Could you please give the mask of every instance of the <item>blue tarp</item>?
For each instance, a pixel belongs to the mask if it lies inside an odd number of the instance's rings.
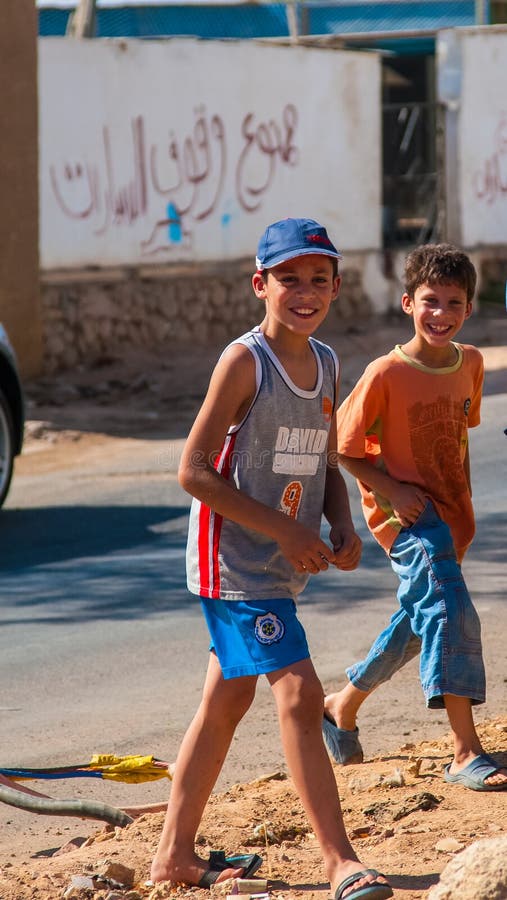
[[[205,39],[233,38],[286,37],[289,33],[285,4],[259,3],[217,6],[193,4],[144,5],[97,9],[97,37],[137,37],[194,36]],[[377,32],[404,32],[430,31],[459,26],[475,25],[475,0],[457,0],[450,2],[439,0],[367,3],[363,2],[329,4],[331,3],[310,2],[296,4],[306,33],[314,35],[337,34],[341,35]],[[44,36],[65,34],[69,10],[58,8],[39,8],[39,33]]]

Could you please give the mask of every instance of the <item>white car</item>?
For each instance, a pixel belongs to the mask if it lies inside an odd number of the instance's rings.
[[[15,457],[21,452],[23,442],[24,424],[24,405],[23,392],[15,355],[4,327],[0,324],[0,508],[6,498],[10,485]]]

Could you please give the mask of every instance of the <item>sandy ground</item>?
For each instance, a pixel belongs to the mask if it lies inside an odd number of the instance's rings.
[[[451,756],[451,741],[446,737],[440,741],[404,745],[396,752],[353,766],[335,768],[347,828],[361,860],[387,874],[398,900],[416,900],[425,896],[453,854],[481,838],[499,836],[507,831],[506,793],[478,793],[456,785],[449,785],[442,779],[442,768]],[[323,874],[319,850],[290,781],[280,773],[265,773],[266,777],[250,783],[233,785],[226,793],[213,795],[206,811],[198,837],[199,851],[205,858],[210,848],[236,852],[259,852],[265,861],[257,876],[267,878],[269,891],[274,900],[303,900],[329,896],[329,887]],[[113,890],[97,881],[95,891],[74,895],[81,897],[161,900],[174,895],[203,897],[209,892],[164,884],[154,888],[147,885],[151,860],[160,834],[163,812],[141,816],[122,829],[102,826],[81,846],[76,846],[82,834],[78,820],[67,851],[51,857],[43,853],[14,864],[5,859],[0,866],[0,897],[4,900],[51,900],[62,897],[76,875],[82,876],[100,872],[106,859],[133,870],[131,889]],[[507,716],[478,726],[486,750],[494,751],[498,761],[507,764]]]
[[[401,746],[395,753],[369,760],[361,765],[335,769],[347,827],[362,861],[387,873],[399,900],[423,898],[452,855],[481,837],[499,835],[507,830],[507,793],[478,793],[443,782],[442,771],[452,752],[448,735],[440,741]],[[128,359],[106,358],[94,367],[41,379],[27,386],[27,435],[24,456],[17,462],[22,471],[43,471],[75,463],[77,457],[92,452],[94,445],[124,437],[162,436],[184,438],[204,393],[211,368],[221,348],[211,346],[196,356],[182,350],[165,353],[130,353]],[[204,857],[210,848],[222,848],[230,853],[255,850],[266,860],[258,875],[269,879],[269,892],[278,899],[328,896],[328,890],[317,846],[290,782],[282,773],[265,773],[259,760],[259,781],[232,786],[226,793],[213,796],[203,820],[198,842]],[[61,846],[68,851],[54,854],[59,848],[45,846],[43,831],[39,826],[40,848],[35,855],[14,840],[12,855],[0,860],[0,900],[51,900],[62,897],[74,875],[89,875],[101,869],[100,862],[107,858],[135,870],[129,889],[95,881],[94,891],[71,894],[80,897],[162,900],[164,896],[204,894],[196,889],[146,885],[151,859],[159,837],[163,813],[143,815],[122,830],[100,824],[89,839],[90,823],[75,819],[75,829],[62,829]],[[396,320],[320,335],[334,346],[343,362],[342,395],[346,394],[368,361],[409,336],[409,321]],[[479,345],[484,355],[487,369],[485,393],[507,392],[507,320],[500,309],[494,314],[477,315],[464,325],[461,340]],[[496,754],[499,762],[507,765],[507,716],[479,725],[486,749]]]

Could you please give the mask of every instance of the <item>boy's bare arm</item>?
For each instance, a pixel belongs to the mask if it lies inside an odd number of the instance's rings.
[[[361,557],[362,549],[362,542],[355,530],[351,515],[349,498],[346,483],[337,465],[336,430],[336,423],[334,418],[331,425],[328,449],[328,463],[326,477],[326,483],[324,509],[324,515],[330,525],[330,537],[335,554],[335,565],[342,570],[351,570],[357,568]]]
[[[207,395],[194,423],[183,451],[178,474],[180,483],[184,489],[219,514],[243,526],[264,534],[277,542],[282,552],[297,571],[317,572],[328,568],[328,564],[334,563],[334,554],[330,547],[312,530],[281,512],[260,502],[240,491],[215,470],[213,463],[222,447],[229,428],[243,419],[255,395],[255,365],[251,352],[242,345],[232,345],[219,360],[211,378]]]
[[[349,457],[342,454],[338,454],[339,463],[356,478],[365,484],[372,490],[388,500],[397,518],[404,527],[412,525],[424,509],[427,502],[427,497],[423,489],[413,484],[401,482],[371,464],[364,458]]]

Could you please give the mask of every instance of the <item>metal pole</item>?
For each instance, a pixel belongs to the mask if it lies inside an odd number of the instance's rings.
[[[286,13],[287,17],[289,34],[292,42],[297,43],[299,38],[299,32],[297,10],[297,0],[286,0]]]
[[[96,36],[96,0],[78,0],[75,11],[69,17],[66,33],[69,36],[77,38],[91,38]]]
[[[475,0],[475,23],[478,25],[485,25],[489,24],[490,19],[489,10],[489,0]]]

